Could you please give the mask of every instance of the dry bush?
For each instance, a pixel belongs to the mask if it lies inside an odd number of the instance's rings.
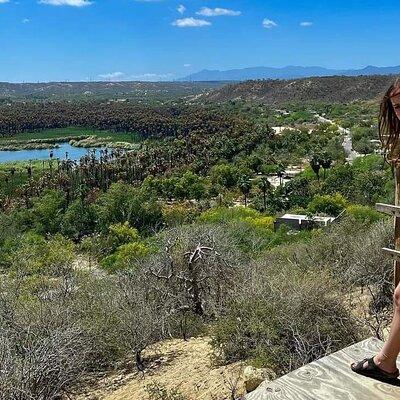
[[[390,217],[371,224],[360,222],[351,216],[347,216],[340,222],[323,231],[308,242],[295,244],[290,246],[282,246],[269,254],[268,258],[274,257],[283,262],[289,263],[297,269],[305,271],[311,269],[328,272],[331,277],[340,284],[339,288],[343,298],[351,307],[363,308],[367,312],[363,315],[359,315],[358,321],[361,326],[368,326],[372,334],[382,338],[382,332],[389,322],[392,313],[393,275],[393,261],[382,253],[382,247],[390,247],[394,240],[393,233],[393,223]],[[272,260],[269,264],[272,269],[276,263]]]
[[[236,289],[236,297],[226,311],[226,316],[219,319],[214,327],[214,343],[217,354],[223,361],[228,362],[251,358],[256,365],[272,367],[279,373],[284,373],[348,345],[367,336],[369,327],[377,334],[383,326],[387,312],[391,307],[391,262],[383,258],[380,248],[390,243],[392,228],[387,219],[371,225],[358,223],[351,218],[345,218],[342,222],[318,234],[307,242],[281,246],[267,253],[248,270],[245,280]],[[349,308],[348,296],[359,295],[361,288],[367,289],[370,296],[369,315],[355,317],[354,311]],[[358,297],[354,300],[364,301]]]
[[[370,225],[361,223],[349,217],[329,229],[321,232],[307,242],[281,246],[269,252],[249,270],[245,281],[237,289],[237,296],[226,312],[226,317],[220,318],[214,329],[214,345],[223,362],[249,358],[259,365],[272,367],[279,373],[284,373],[364,338],[371,334],[368,330],[379,336],[386,325],[392,309],[392,262],[382,255],[381,247],[387,246],[392,240],[393,230],[392,221],[386,219]],[[361,306],[363,301],[367,303],[364,308],[370,312],[363,315],[351,308]]]
[[[115,295],[112,300],[116,313],[116,321],[118,325],[119,337],[123,345],[128,351],[134,355],[137,368],[142,371],[145,369],[142,353],[149,345],[160,340],[166,336],[165,319],[166,314],[164,304],[157,301],[157,298],[147,288],[145,276],[135,273],[128,273],[121,275],[118,279]]]
[[[242,257],[232,244],[232,239],[222,227],[211,225],[193,225],[165,231],[159,238],[160,251],[152,257],[148,261],[143,267],[143,271],[147,276],[153,291],[157,292],[162,299],[163,303],[168,305],[171,315],[188,313],[202,317],[211,317],[221,313],[233,289],[240,279],[241,268],[244,262]]]
[[[122,276],[118,278],[92,276],[88,274],[77,273],[73,275],[68,274],[68,279],[55,279],[36,278],[33,286],[31,278],[22,280],[3,278],[0,293],[0,399],[8,400],[12,399],[25,400],[35,399],[42,400],[58,399],[76,388],[84,374],[91,371],[104,369],[116,362],[128,357],[136,361],[138,368],[143,368],[142,350],[162,337],[162,316],[147,294],[141,281],[134,277]]]
[[[3,288],[0,303],[0,358],[1,362],[0,379],[0,398],[5,400],[16,399],[20,400],[29,399],[45,400],[58,398],[67,391],[70,386],[79,379],[87,367],[91,351],[91,341],[89,335],[75,322],[70,307],[62,304],[62,300],[42,299],[38,297],[26,297],[11,285]]]
[[[366,311],[365,315],[360,315],[359,322],[363,325],[367,325],[373,334],[379,338],[383,338],[383,330],[388,324],[392,314],[393,306],[392,294],[394,289],[393,284],[393,261],[382,253],[382,247],[390,247],[394,240],[393,219],[384,219],[367,226],[357,223],[352,217],[345,219],[339,226],[334,226],[324,236],[322,240],[314,240],[313,249],[308,253],[317,265],[330,271],[332,276],[342,284],[342,292],[356,304],[365,301],[370,302],[363,307]]]
[[[283,264],[279,265],[279,272],[274,275],[268,274],[268,265],[261,263],[254,267],[247,283],[237,294],[225,316],[219,319],[214,328],[213,341],[217,354],[225,363],[251,358],[256,366],[273,368],[277,373],[285,373],[348,345],[358,339],[356,325],[337,294],[338,289],[328,275],[320,272],[304,272],[294,269],[292,265]]]
[[[151,383],[146,388],[148,395],[148,400],[187,400],[187,398],[176,388],[169,390],[163,385],[159,383],[155,382]]]

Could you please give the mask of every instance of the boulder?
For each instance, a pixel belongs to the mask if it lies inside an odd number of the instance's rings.
[[[264,382],[269,376],[269,374],[267,369],[263,369],[257,368],[251,366],[247,366],[244,370],[243,373],[245,388],[247,393],[249,393],[257,389],[263,381]]]

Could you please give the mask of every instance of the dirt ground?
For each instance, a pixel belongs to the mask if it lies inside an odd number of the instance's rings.
[[[242,373],[245,364],[237,363],[221,367],[213,365],[212,358],[212,350],[209,338],[193,338],[187,342],[177,339],[162,342],[149,348],[145,353],[146,358],[151,360],[147,371],[143,374],[134,373],[126,374],[118,373],[110,374],[97,381],[96,387],[83,395],[76,397],[77,400],[148,400],[149,396],[146,387],[153,383],[161,384],[170,390],[177,389],[188,400],[229,400],[231,391],[232,383],[240,388],[237,395],[242,395],[244,387]]]

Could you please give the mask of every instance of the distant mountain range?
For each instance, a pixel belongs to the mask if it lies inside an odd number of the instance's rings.
[[[315,66],[308,67],[294,66],[289,66],[281,68],[263,67],[258,67],[239,69],[235,69],[223,71],[217,70],[204,70],[179,79],[177,81],[240,81],[260,79],[291,79],[313,77],[336,76],[387,75],[396,74],[400,74],[400,65],[392,67],[384,67],[368,66],[362,69],[355,69],[341,70],[331,69]]]

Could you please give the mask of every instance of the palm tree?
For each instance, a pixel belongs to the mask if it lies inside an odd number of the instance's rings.
[[[259,188],[262,192],[263,196],[263,209],[265,212],[267,205],[266,207],[267,193],[271,191],[272,187],[272,185],[269,181],[267,177],[261,177],[258,182],[258,186]]]
[[[311,158],[309,162],[312,169],[316,175],[318,180],[319,180],[319,172],[321,167],[320,158],[317,154],[314,154]]]
[[[283,164],[279,163],[277,167],[277,171],[276,173],[279,178],[279,183],[281,187],[282,184],[282,179],[285,173],[285,168]]]
[[[324,170],[323,176],[324,174],[324,180],[325,178],[325,174],[327,169],[331,168],[332,164],[333,161],[331,156],[329,154],[325,153],[323,153],[322,157],[321,155],[320,163]]]
[[[245,207],[247,207],[247,202],[248,196],[251,190],[252,185],[250,180],[247,176],[243,176],[239,179],[238,184],[238,186],[242,192],[244,196],[244,199]]]
[[[15,178],[16,169],[15,167],[11,167],[10,170],[10,174],[11,190],[15,189],[14,188],[14,176]]]

